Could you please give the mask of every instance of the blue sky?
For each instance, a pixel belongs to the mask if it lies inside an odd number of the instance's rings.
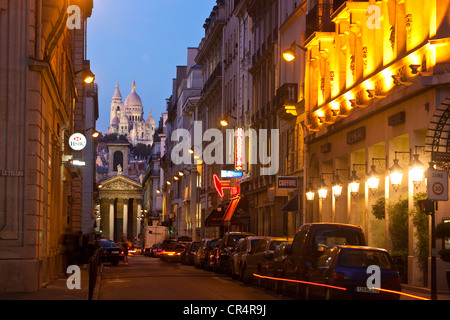
[[[96,75],[96,82],[99,87],[99,104],[100,114],[97,124],[97,130],[106,134],[110,118],[110,104],[116,85],[118,81],[124,101],[130,92],[133,78],[136,82],[136,90],[144,103],[144,119],[148,116],[150,107],[157,124],[165,108],[165,99],[170,97],[172,88],[172,80],[176,74],[176,66],[187,64],[187,47],[197,47],[204,35],[203,25],[217,1],[214,0],[94,0],[94,8],[92,17],[88,21],[88,38],[87,57],[91,62],[91,69]]]

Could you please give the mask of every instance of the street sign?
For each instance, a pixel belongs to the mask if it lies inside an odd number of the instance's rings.
[[[438,201],[448,201],[448,172],[444,170],[437,170],[430,168],[428,172],[427,191],[429,200]]]

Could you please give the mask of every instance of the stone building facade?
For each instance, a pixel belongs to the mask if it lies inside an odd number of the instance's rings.
[[[85,92],[93,89],[93,84],[87,87],[83,83],[83,77],[90,67],[85,54],[86,41],[85,36],[86,19],[91,16],[93,1],[70,1],[48,0],[37,1],[15,0],[0,0],[0,134],[1,138],[0,149],[2,155],[0,162],[0,292],[35,292],[51,280],[64,272],[64,248],[60,240],[65,232],[80,231],[82,226],[82,174],[81,169],[70,164],[69,159],[82,159],[82,152],[76,154],[69,149],[68,139],[75,132],[85,133]],[[69,4],[80,7],[81,22],[80,29],[68,29],[66,22],[68,18],[67,9]]]

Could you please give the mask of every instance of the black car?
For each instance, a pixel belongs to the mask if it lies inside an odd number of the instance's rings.
[[[99,240],[95,243],[99,251],[101,258],[102,263],[107,262],[111,263],[113,265],[118,265],[118,263],[124,260],[124,254],[122,249],[120,248],[113,242],[105,240]]]
[[[284,269],[285,261],[291,249],[292,241],[289,242],[283,242],[277,247],[273,253],[267,253],[267,260],[265,265],[262,271],[262,276],[269,277],[264,279],[263,283],[265,284],[266,288],[273,287],[277,292],[281,287],[281,282],[277,279],[284,275]]]
[[[306,288],[306,298],[317,297],[328,299],[361,299],[370,300],[374,299],[391,300],[398,300],[401,296],[395,293],[382,291],[377,289],[386,289],[390,291],[401,292],[400,278],[396,267],[389,253],[384,249],[361,246],[351,246],[339,245],[328,248],[318,260],[316,265],[308,268],[307,277],[307,281],[313,283]],[[375,266],[379,271],[379,287],[370,289],[368,283],[375,285],[369,277],[372,277],[372,271]]]
[[[309,266],[315,266],[319,257],[323,254],[326,249],[334,245],[353,245],[362,246],[366,245],[365,238],[361,227],[353,225],[336,223],[309,223],[302,226],[297,233],[294,238],[290,252],[285,261],[283,278],[291,280],[298,280],[303,281],[306,277],[306,273]],[[296,296],[300,297],[305,294],[305,286],[293,281],[283,281],[283,291],[286,293],[295,287]]]
[[[170,262],[181,262],[181,255],[184,250],[185,252],[185,244],[179,243],[168,247],[162,252],[161,257],[162,260]]]
[[[215,271],[221,273],[229,273],[229,255],[239,240],[239,239],[244,238],[248,236],[253,236],[254,234],[246,232],[226,232],[222,238],[219,244],[218,251],[215,258],[216,259],[215,264]]]

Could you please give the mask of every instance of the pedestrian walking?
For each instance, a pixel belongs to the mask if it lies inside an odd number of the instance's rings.
[[[128,264],[128,250],[130,246],[125,234],[122,234],[122,239],[121,246],[123,250],[124,254],[124,263],[127,264]]]

